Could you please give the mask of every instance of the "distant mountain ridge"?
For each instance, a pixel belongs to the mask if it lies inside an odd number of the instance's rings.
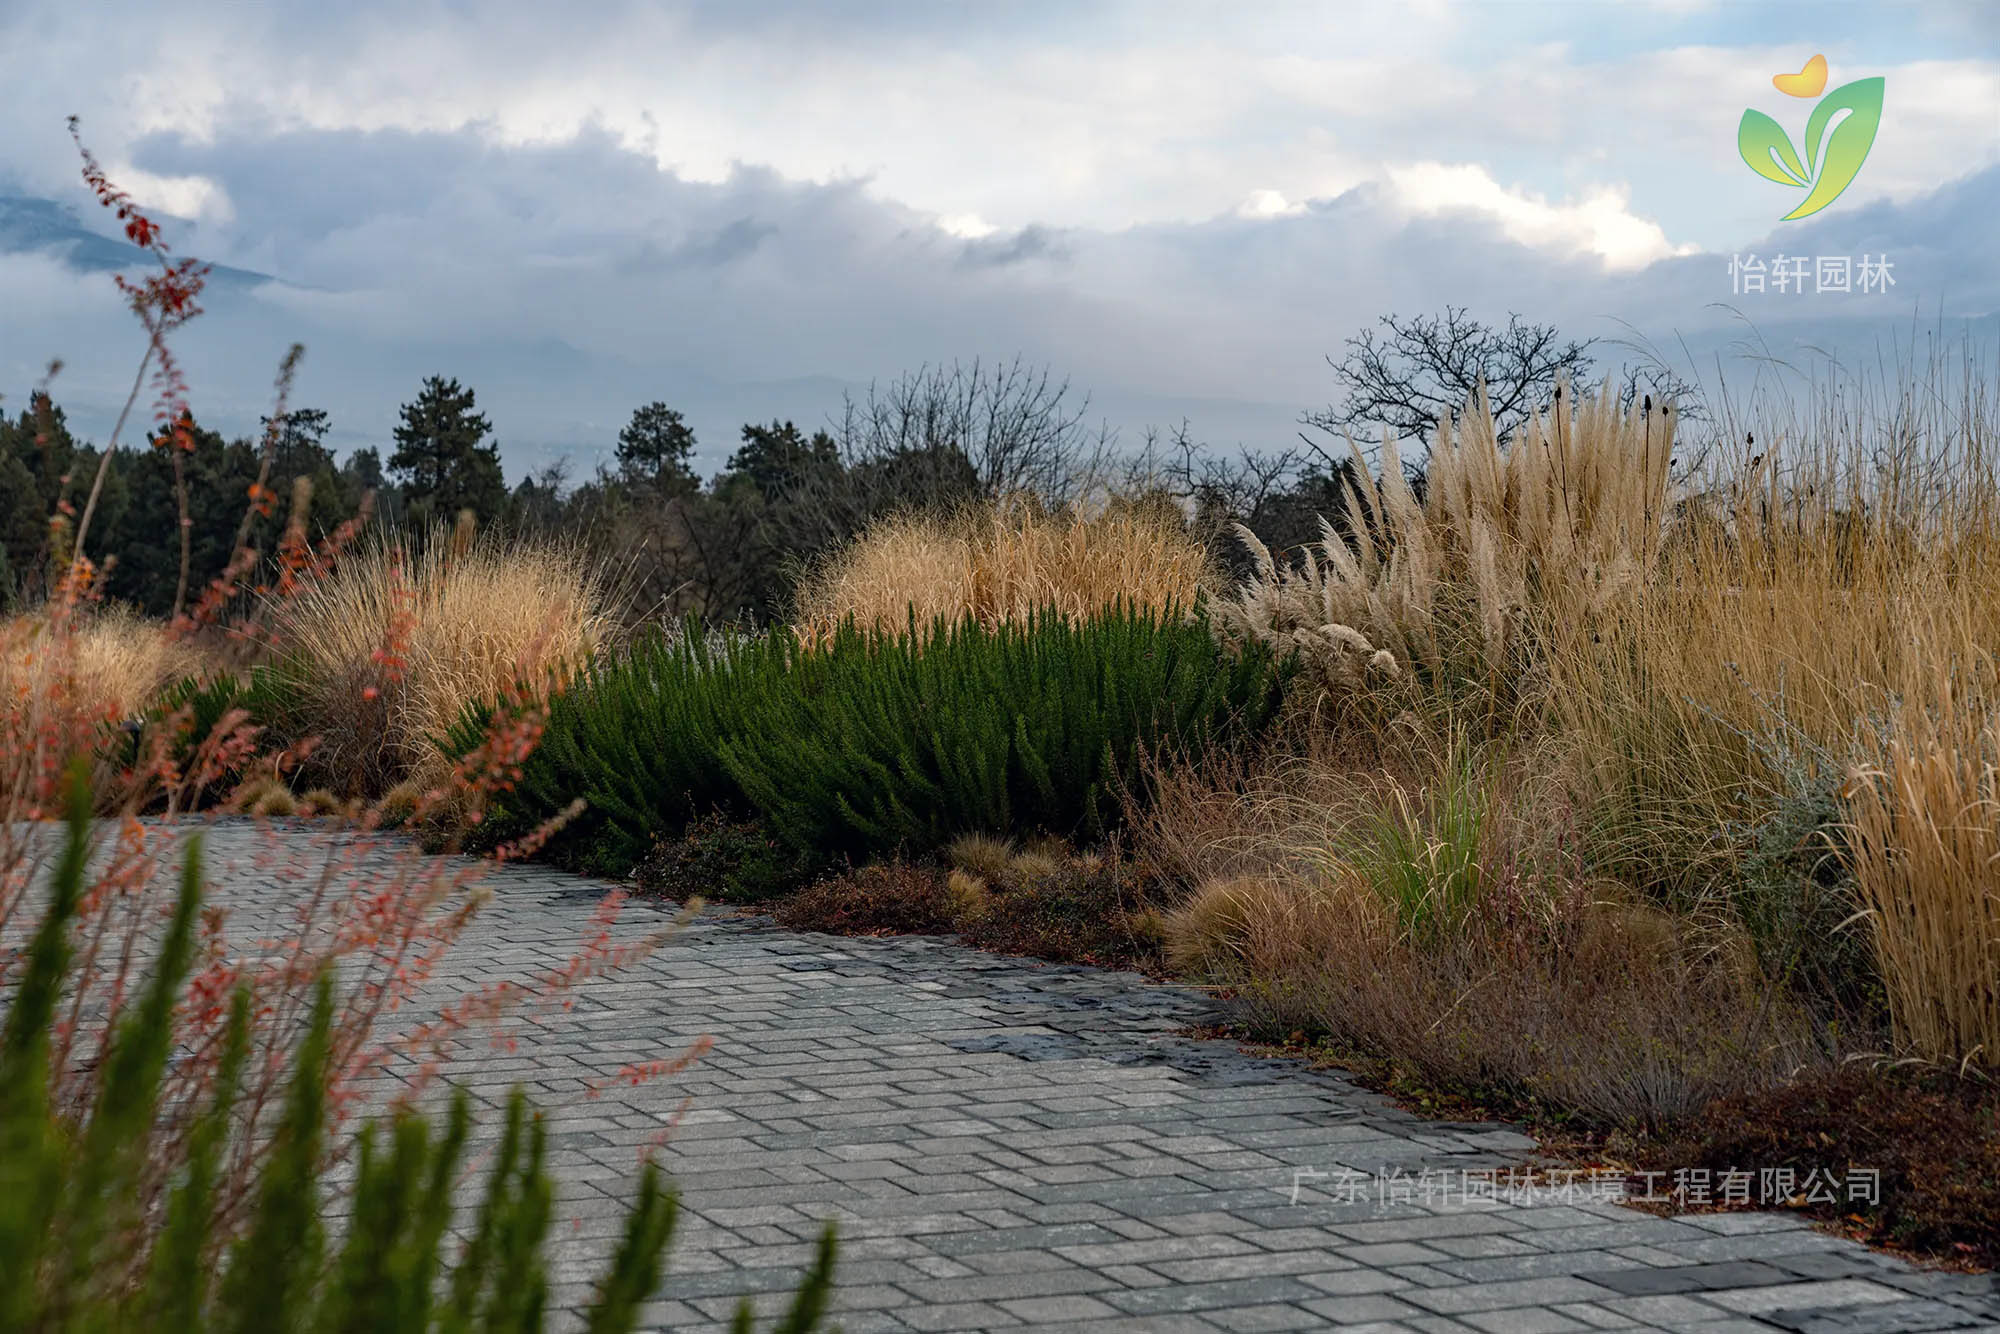
[[[72,268],[86,273],[111,272],[139,267],[151,262],[146,252],[128,242],[100,234],[85,226],[73,208],[59,201],[20,195],[0,195],[0,253],[56,252]],[[210,282],[251,285],[279,280],[268,274],[221,265],[211,265]]]

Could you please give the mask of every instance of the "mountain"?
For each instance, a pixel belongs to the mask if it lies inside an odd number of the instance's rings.
[[[70,267],[85,272],[112,272],[140,267],[152,261],[146,252],[128,242],[89,230],[70,206],[45,198],[0,195],[0,254],[57,252]],[[220,265],[210,266],[210,285],[249,286],[276,281],[271,275]]]

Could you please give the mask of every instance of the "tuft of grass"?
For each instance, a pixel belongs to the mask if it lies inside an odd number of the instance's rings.
[[[1588,873],[1574,851],[1574,816],[1560,801],[1559,754],[1486,749],[1416,726],[1369,743],[1319,732],[1301,749],[1235,768],[1162,774],[1157,812],[1135,826],[1141,864],[1176,869],[1189,891],[1162,919],[1167,958],[1186,974],[1232,988],[1253,1027],[1281,1036],[1300,1031],[1328,1036],[1340,1048],[1407,1068],[1429,1086],[1541,1105],[1600,1124],[1666,1126],[1723,1094],[1755,1089],[1820,1058],[1804,1012],[1760,973],[1739,931],[1671,915]]]
[[[1845,793],[1851,820],[1847,858],[1884,981],[1890,1017],[1901,1046],[1930,1061],[2000,1066],[2000,714],[1980,702],[1993,677],[1992,659],[1979,655],[1938,659],[1928,691],[1900,701],[1878,754],[1856,769]]]
[[[109,719],[136,719],[173,682],[205,672],[211,666],[205,653],[183,636],[172,633],[164,624],[146,620],[128,609],[115,607],[77,613],[73,624],[56,631],[46,611],[24,613],[0,622],[0,705],[49,697],[56,672],[73,681],[72,705],[85,715]]]
[[[960,836],[950,842],[945,851],[947,860],[955,869],[968,875],[991,880],[1004,875],[1013,863],[1015,848],[1012,840],[1001,836],[982,833],[968,833]]]
[[[967,616],[986,629],[1051,611],[1074,625],[1117,604],[1159,612],[1192,610],[1202,590],[1215,586],[1211,558],[1176,510],[1154,505],[1112,503],[1093,509],[1049,510],[1026,498],[1011,498],[949,515],[902,515],[880,522],[801,581],[796,624],[808,640],[828,639],[850,617],[864,629],[897,630],[909,623],[956,622]]]
[[[451,762],[436,745],[471,702],[494,699],[510,686],[563,680],[601,644],[610,627],[601,583],[575,548],[481,539],[446,541],[441,532],[420,543],[403,536],[363,548],[275,610],[274,619],[286,650],[285,672],[297,682],[300,733],[319,738],[313,761],[337,791],[374,795],[408,777],[429,788],[444,784]]]

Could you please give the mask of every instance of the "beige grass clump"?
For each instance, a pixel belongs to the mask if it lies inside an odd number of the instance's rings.
[[[44,610],[18,615],[0,625],[0,698],[8,707],[25,706],[27,701],[46,698],[65,674],[73,684],[72,706],[89,716],[123,720],[140,715],[166,685],[211,666],[206,654],[183,637],[172,634],[164,624],[146,620],[125,608],[80,611],[70,625],[57,624]]]
[[[2000,1068],[2000,712],[1991,705],[1992,661],[1982,656],[1953,663],[1940,660],[1929,690],[1902,702],[1872,762],[1857,768],[1845,792],[1852,833],[1849,859],[1884,981],[1897,1038],[1905,1050],[1927,1060]],[[1977,684],[1988,685],[1983,702]]]
[[[1115,503],[1087,512],[1075,508],[1052,512],[1023,499],[1013,499],[947,516],[901,516],[882,521],[808,577],[800,588],[798,624],[812,638],[828,636],[850,615],[862,626],[893,630],[905,624],[913,610],[919,625],[939,616],[957,619],[969,613],[984,627],[1025,619],[1031,611],[1050,605],[1074,622],[1118,603],[1153,609],[1189,611],[1212,576],[1210,557],[1176,512],[1161,506]]]
[[[315,759],[336,786],[351,793],[378,793],[406,777],[426,787],[439,785],[450,766],[433,744],[475,699],[491,699],[518,681],[538,685],[563,676],[596,648],[610,628],[601,585],[575,548],[481,540],[447,542],[440,536],[419,546],[403,538],[360,550],[275,612],[281,646],[302,675],[306,691],[304,732],[319,739]]]

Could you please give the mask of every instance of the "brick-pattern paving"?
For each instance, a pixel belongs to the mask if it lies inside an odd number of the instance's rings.
[[[552,1168],[563,1184],[553,1265],[560,1305],[575,1307],[615,1233],[640,1150],[689,1101],[662,1152],[687,1208],[654,1327],[710,1329],[748,1295],[767,1316],[796,1281],[824,1219],[841,1227],[838,1318],[845,1331],[1064,1330],[1163,1334],[1330,1329],[1527,1334],[1604,1329],[1845,1334],[2000,1328],[2000,1289],[1992,1279],[1927,1273],[1770,1213],[1659,1218],[1602,1200],[1422,1198],[1394,1182],[1517,1164],[1532,1143],[1503,1125],[1427,1123],[1341,1078],[1179,1035],[1216,1014],[1203,994],[1118,973],[992,957],[932,938],[850,939],[782,931],[766,921],[710,911],[640,966],[588,986],[573,1008],[524,1018],[511,1053],[478,1046],[454,1077],[491,1108],[522,1082],[549,1112]],[[452,955],[440,993],[545,968],[574,942],[605,886],[545,870],[509,866],[489,878],[496,896]],[[224,823],[209,837],[218,897],[250,913],[281,908],[298,878],[271,864],[248,829]],[[626,1063],[668,1055],[705,1033],[715,1049],[684,1076],[586,1098],[580,1092]],[[657,930],[668,909],[635,900],[618,931]],[[315,859],[303,829],[286,855]]]

